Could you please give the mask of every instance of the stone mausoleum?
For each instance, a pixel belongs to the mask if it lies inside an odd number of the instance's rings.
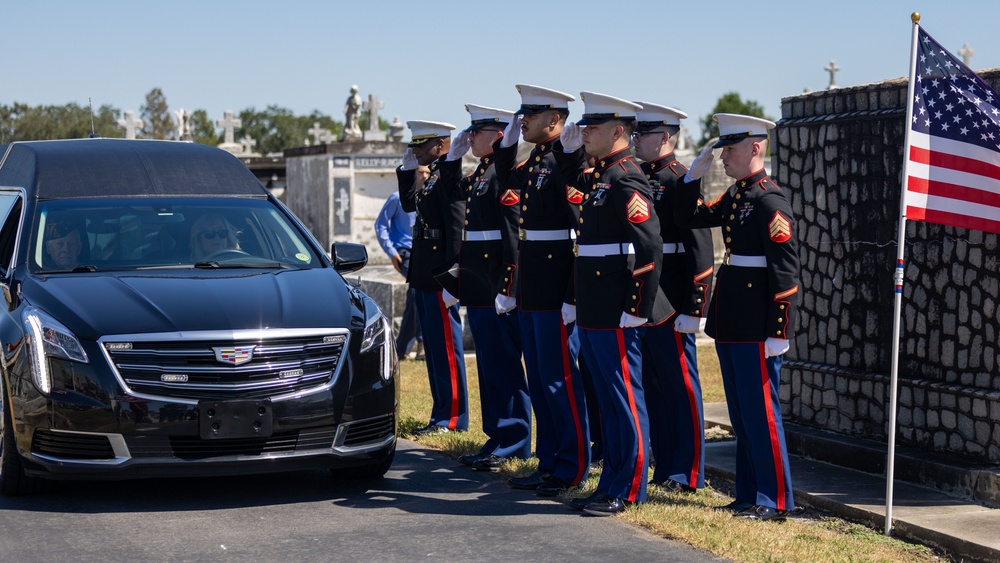
[[[782,372],[781,396],[785,418],[793,422],[880,441],[887,441],[894,304],[894,279],[902,174],[907,81],[900,79],[785,98],[772,146],[774,178],[791,193],[801,262],[801,305],[798,331]],[[898,444],[989,466],[1000,462],[1000,265],[1000,235],[908,220],[905,239],[905,271],[899,365]],[[979,73],[995,90],[1000,84],[1000,69]]]

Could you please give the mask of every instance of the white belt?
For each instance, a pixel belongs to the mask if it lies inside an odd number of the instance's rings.
[[[575,231],[571,229],[545,230],[524,229],[519,229],[519,239],[530,241],[554,241],[575,239]]]
[[[600,257],[616,255],[628,255],[635,254],[635,250],[632,243],[611,243],[607,244],[592,244],[578,245],[576,251],[576,255],[580,257]]]
[[[727,254],[723,261],[723,264],[731,266],[765,268],[767,265],[766,257],[762,255],[745,255]]]
[[[662,251],[665,254],[685,253],[685,248],[683,243],[663,243]]]
[[[501,235],[500,230],[490,230],[488,231],[463,231],[463,241],[492,241],[501,239]]]

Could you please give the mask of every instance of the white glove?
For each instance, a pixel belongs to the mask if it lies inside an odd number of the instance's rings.
[[[469,132],[463,130],[455,136],[451,143],[449,151],[446,158],[447,161],[452,161],[459,160],[469,151],[471,144],[470,136]]]
[[[442,289],[442,299],[446,307],[450,307],[455,304],[459,301],[456,297],[452,296],[446,289]]]
[[[504,130],[504,135],[501,141],[500,146],[503,148],[511,147],[517,143],[520,136],[520,131],[522,119],[522,115],[516,114]]]
[[[674,331],[680,333],[697,333],[700,328],[700,318],[682,314],[679,314],[674,321]]]
[[[582,131],[581,127],[574,122],[568,122],[565,126],[560,136],[560,140],[563,146],[564,153],[573,153],[581,147],[583,146]]]
[[[495,301],[495,307],[499,316],[507,313],[516,307],[516,301],[515,297],[501,294],[497,294]]]
[[[563,324],[568,326],[568,325],[573,323],[576,319],[576,306],[567,303],[563,303],[561,309],[561,313]]]
[[[412,147],[407,149],[402,158],[402,163],[401,170],[415,170],[419,167],[419,163],[417,159],[413,153]]]
[[[631,328],[636,327],[642,325],[646,323],[648,319],[640,317],[633,316],[627,313],[623,312],[620,319],[620,328]]]
[[[685,183],[700,179],[710,168],[714,159],[713,148],[711,144],[707,144],[700,153],[694,160],[684,178]]]
[[[787,339],[769,338],[764,341],[765,357],[780,356],[789,350],[789,342]]]

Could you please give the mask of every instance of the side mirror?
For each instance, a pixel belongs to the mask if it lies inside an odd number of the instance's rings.
[[[335,242],[332,246],[331,257],[332,255],[334,268],[341,273],[353,272],[361,269],[367,264],[368,258],[366,247],[362,244],[341,242]]]
[[[0,291],[2,291],[8,311],[14,311],[18,305],[18,298],[16,286],[13,286],[5,282],[0,282]]]

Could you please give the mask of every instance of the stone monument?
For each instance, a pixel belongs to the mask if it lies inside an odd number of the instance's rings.
[[[177,119],[177,140],[184,141],[192,141],[193,139],[190,128],[190,113],[188,110],[181,108],[175,112]]]
[[[125,139],[136,139],[136,129],[144,127],[144,122],[142,119],[134,118],[134,112],[130,110],[124,111],[124,118],[117,120],[119,127],[123,128],[125,132]]]
[[[386,141],[386,133],[379,128],[379,124],[378,111],[384,108],[384,103],[378,99],[376,94],[370,94],[368,101],[364,102],[363,106],[368,112],[369,122],[368,127],[363,133],[363,141]]]
[[[831,60],[828,66],[823,69],[830,74],[829,83],[827,89],[833,89],[837,88],[835,81],[835,73],[840,70],[840,67],[836,66],[835,61]]]
[[[224,141],[218,147],[237,156],[242,154],[244,148],[242,144],[235,142],[234,135],[235,128],[241,127],[242,123],[241,119],[234,117],[232,110],[227,110],[224,114],[224,118],[216,122],[217,127],[224,129]]]
[[[399,116],[395,116],[393,121],[390,125],[389,129],[390,133],[390,137],[393,142],[402,142],[406,126],[400,120]]]
[[[344,111],[345,118],[343,131],[340,140],[343,141],[353,141],[362,139],[363,135],[359,125],[360,113],[362,106],[362,101],[358,93],[358,86],[353,84],[350,90],[350,94],[345,102]]]

